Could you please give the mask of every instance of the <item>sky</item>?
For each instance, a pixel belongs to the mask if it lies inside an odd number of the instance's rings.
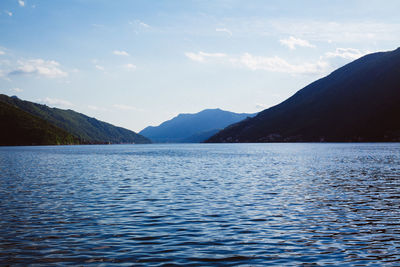
[[[189,0],[121,0],[117,1],[95,0],[0,0],[0,93],[58,108],[70,109],[137,132],[150,125],[157,125],[181,113],[195,113],[208,108],[218,108],[235,112],[255,113],[280,103],[308,84],[327,75],[335,69],[368,53],[393,50],[400,46],[400,0],[377,1],[363,0],[306,0],[302,1],[274,0],[215,0],[211,1]]]

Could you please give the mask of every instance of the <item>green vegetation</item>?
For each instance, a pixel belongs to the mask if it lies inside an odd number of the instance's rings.
[[[21,109],[0,101],[0,118],[2,131],[0,131],[0,145],[60,145],[79,144],[80,140],[64,130],[57,127],[46,121],[21,110]]]
[[[35,117],[39,118],[68,132],[79,139],[81,143],[88,144],[115,143],[150,143],[150,140],[132,131],[103,122],[72,110],[64,110],[56,108],[51,108],[47,106],[27,101],[23,101],[16,97],[9,97],[5,95],[0,95],[0,102],[16,107],[20,110],[24,111]],[[21,125],[25,121],[21,120]],[[17,119],[23,119],[21,116]]]

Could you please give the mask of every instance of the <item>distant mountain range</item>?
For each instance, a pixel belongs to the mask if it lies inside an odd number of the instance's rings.
[[[3,139],[0,144],[5,145],[54,144],[74,144],[78,143],[87,144],[116,143],[150,143],[150,140],[132,131],[106,123],[71,110],[64,110],[22,100],[16,97],[11,97],[4,95],[0,95],[0,120],[3,132],[1,136]]]
[[[207,140],[207,142],[318,142],[322,141],[335,142],[366,141],[400,141],[400,48],[394,51],[369,54],[338,69],[326,77],[316,81],[307,86],[282,103],[261,112],[256,116],[232,125],[219,132]]]
[[[243,113],[239,114],[219,109],[207,109],[194,114],[180,114],[172,119],[164,122],[158,126],[151,126],[147,127],[141,131],[139,133],[157,143],[197,143],[202,142],[230,124],[238,122],[247,118],[255,116],[255,114],[251,114]]]

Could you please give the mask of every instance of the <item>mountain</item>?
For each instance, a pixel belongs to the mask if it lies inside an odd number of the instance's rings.
[[[208,139],[207,142],[316,142],[323,141],[334,142],[363,141],[400,141],[400,48],[394,51],[369,54],[338,69],[327,76],[312,83],[299,91],[285,101],[261,112],[255,117],[230,126]]]
[[[71,110],[66,110],[55,108],[51,108],[47,106],[27,101],[23,101],[16,97],[10,97],[0,94],[0,102],[6,103],[30,114],[31,115],[46,121],[68,132],[74,136],[80,139],[82,143],[150,143],[151,141],[144,137],[132,131],[106,123]]]
[[[2,128],[0,132],[0,145],[50,145],[55,144],[60,145],[79,144],[80,140],[64,130],[44,120],[34,116],[14,106],[0,101],[0,120]]]
[[[239,114],[219,109],[207,109],[194,114],[180,114],[172,119],[164,122],[158,126],[150,126],[142,130],[140,134],[145,136],[154,142],[161,143],[197,143],[205,140],[220,130],[233,123],[235,123],[247,118],[256,115],[243,113]]]

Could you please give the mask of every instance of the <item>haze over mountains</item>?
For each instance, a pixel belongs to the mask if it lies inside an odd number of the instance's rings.
[[[138,133],[157,143],[196,143],[203,142],[211,136],[232,123],[235,123],[247,118],[255,116],[255,114],[237,113],[226,111],[219,109],[207,109],[194,114],[180,114],[170,120],[164,122],[158,126],[151,126],[147,127]]]
[[[316,142],[324,141],[335,142],[366,141],[400,141],[400,48],[394,51],[369,54],[338,69],[326,77],[316,81],[307,86],[282,103],[261,112],[256,116],[230,126],[208,139],[207,142]]]
[[[9,141],[1,141],[1,145],[19,145],[44,144],[48,145],[53,144],[72,144],[81,143],[85,144],[118,143],[150,143],[150,140],[132,131],[106,123],[71,110],[64,110],[22,100],[16,97],[9,97],[5,95],[0,95],[1,110],[0,111],[3,140]]]

